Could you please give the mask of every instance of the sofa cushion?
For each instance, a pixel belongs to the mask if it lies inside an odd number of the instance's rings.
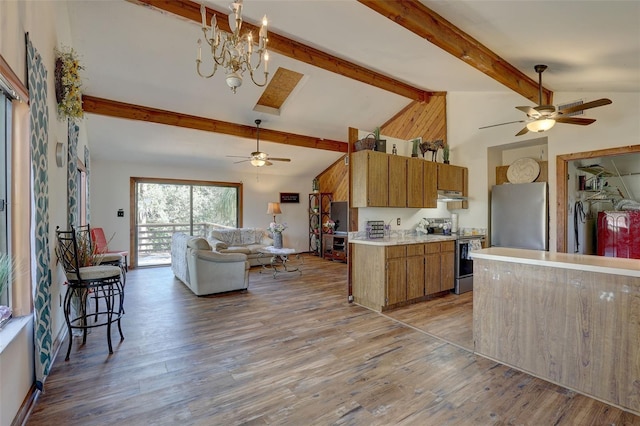
[[[239,229],[215,229],[211,231],[212,237],[221,241],[225,243],[229,246],[240,245],[242,244],[241,239],[241,234]]]
[[[219,250],[220,253],[240,253],[245,254],[247,255],[252,253],[251,250],[244,246],[229,246],[228,248]]]
[[[194,249],[201,250],[211,250],[211,246],[209,244],[206,240],[206,239],[198,237],[197,237],[190,239],[187,243],[187,247]]]

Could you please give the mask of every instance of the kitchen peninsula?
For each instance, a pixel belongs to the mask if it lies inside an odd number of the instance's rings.
[[[380,312],[410,303],[418,302],[433,294],[454,289],[454,266],[455,236],[430,234],[421,236],[409,235],[381,239],[349,238],[351,262],[352,291],[354,302]]]
[[[475,352],[486,357],[625,409],[638,415],[640,410],[640,260],[493,247],[474,252],[474,276],[473,325]]]

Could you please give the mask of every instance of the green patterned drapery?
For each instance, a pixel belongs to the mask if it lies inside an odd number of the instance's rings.
[[[51,296],[50,291],[51,281],[49,239],[49,200],[48,177],[48,159],[47,155],[49,119],[47,105],[47,70],[42,62],[42,58],[33,45],[27,34],[27,55],[28,81],[30,104],[30,136],[35,223],[35,266],[36,270],[34,296],[34,325],[35,363],[36,385],[38,389],[43,390],[44,382],[49,372],[52,354],[51,311]]]
[[[68,120],[68,138],[67,179],[68,187],[67,185],[68,211],[68,229],[70,229],[81,224],[78,214],[78,160],[77,151],[79,127],[75,124],[73,120]]]

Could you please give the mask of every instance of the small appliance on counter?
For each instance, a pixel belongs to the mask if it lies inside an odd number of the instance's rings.
[[[384,221],[367,221],[366,225],[367,239],[379,239],[384,238]]]
[[[428,234],[438,234],[449,235],[451,232],[451,220],[447,218],[430,218],[426,219],[429,223]]]

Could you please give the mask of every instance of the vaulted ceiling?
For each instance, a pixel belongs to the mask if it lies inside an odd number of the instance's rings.
[[[234,95],[225,84],[223,71],[208,80],[198,77],[195,70],[197,39],[201,36],[199,4],[184,0],[144,0],[133,2],[123,1],[73,2],[67,2],[73,43],[83,62],[87,115],[87,130],[93,157],[99,160],[122,160],[208,167],[239,171],[251,168],[247,163],[235,164],[227,155],[246,155],[255,150],[254,119],[262,118],[261,149],[276,157],[292,157],[292,163],[278,163],[263,172],[294,176],[320,171],[343,153],[349,127],[371,129],[382,124],[414,100],[453,91],[468,91],[494,93],[515,91],[523,96],[523,106],[537,99],[537,78],[532,66],[539,62],[550,65],[544,76],[547,97],[551,91],[580,92],[640,92],[640,2],[636,1],[443,1],[245,1],[243,16],[247,24],[257,24],[265,13],[269,16],[271,72],[281,68],[303,75],[276,115],[254,108],[265,91],[246,80]],[[209,13],[228,14],[228,1],[206,1]]]

